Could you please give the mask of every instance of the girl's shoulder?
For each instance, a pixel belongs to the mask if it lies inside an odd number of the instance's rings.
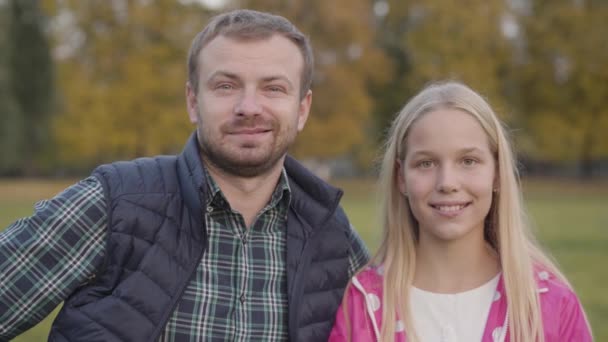
[[[574,291],[570,286],[559,279],[556,275],[545,269],[537,266],[534,271],[534,275],[537,285],[537,290],[541,296],[540,295],[542,301],[544,296],[550,298],[553,300],[568,301],[572,300],[577,301],[577,297]]]
[[[545,269],[537,266],[534,271],[534,277],[536,281],[538,291],[541,302],[546,310],[559,310],[572,305],[578,305],[579,300],[573,289],[567,284],[558,278],[556,275]]]
[[[575,292],[569,285],[547,270],[542,268],[535,268],[535,276],[543,317],[545,341],[577,341],[588,342],[592,341],[592,337],[590,327],[579,299]]]

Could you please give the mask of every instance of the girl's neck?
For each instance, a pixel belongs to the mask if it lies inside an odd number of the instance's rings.
[[[426,243],[421,240],[416,249],[416,271],[414,277],[414,286],[425,291],[440,293],[458,293],[476,288],[484,284],[497,275],[500,270],[500,264],[498,256],[494,250],[483,240],[478,243],[469,243],[454,241],[442,245]]]

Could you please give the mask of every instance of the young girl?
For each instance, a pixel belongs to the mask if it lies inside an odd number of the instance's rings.
[[[591,331],[579,301],[565,277],[535,243],[525,222],[518,177],[512,150],[503,127],[494,112],[483,98],[465,85],[450,82],[429,86],[411,100],[394,120],[387,143],[381,171],[380,192],[384,197],[381,213],[384,227],[383,242],[372,264],[352,279],[337,316],[329,341],[515,341],[519,342],[538,341],[592,341]]]

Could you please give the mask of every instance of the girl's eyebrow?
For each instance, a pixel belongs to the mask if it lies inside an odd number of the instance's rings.
[[[468,148],[464,148],[458,151],[462,154],[465,154],[475,152],[482,152],[482,150],[476,147],[470,147]]]
[[[434,153],[430,151],[426,150],[414,150],[411,155],[414,157],[421,155],[434,155]]]
[[[460,154],[477,153],[481,153],[482,151],[480,148],[476,147],[466,147],[461,149],[457,150],[457,153]],[[412,152],[412,157],[421,156],[419,155],[428,156],[426,155],[431,156],[435,155],[435,153],[429,150],[426,150],[422,149],[420,150],[416,150]]]

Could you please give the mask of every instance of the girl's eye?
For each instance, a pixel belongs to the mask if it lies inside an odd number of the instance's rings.
[[[433,161],[429,160],[425,160],[418,162],[417,166],[421,168],[429,168],[433,166]]]
[[[466,166],[472,166],[477,164],[477,161],[474,159],[470,158],[466,158],[461,162]]]

